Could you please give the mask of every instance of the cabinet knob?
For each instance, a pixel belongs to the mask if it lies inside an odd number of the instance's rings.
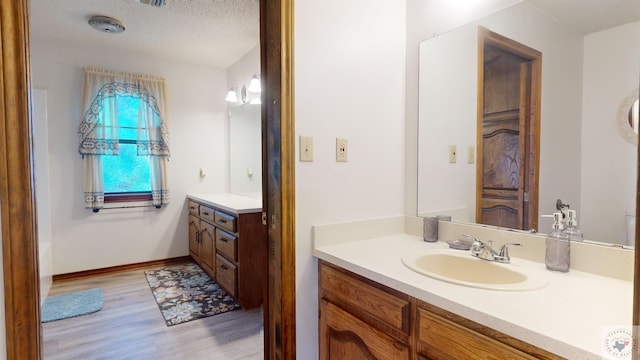
[[[220,265],[220,268],[223,270],[227,270],[227,267],[224,265]]]

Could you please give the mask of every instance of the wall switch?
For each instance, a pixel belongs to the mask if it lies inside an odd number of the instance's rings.
[[[471,144],[468,148],[468,163],[471,164],[475,162],[475,147],[472,145]]]
[[[347,162],[347,147],[348,143],[347,139],[336,138],[336,162]]]
[[[449,145],[449,163],[456,163],[457,161],[457,154],[456,145]]]
[[[313,138],[309,136],[300,136],[299,145],[299,160],[302,162],[313,162]]]

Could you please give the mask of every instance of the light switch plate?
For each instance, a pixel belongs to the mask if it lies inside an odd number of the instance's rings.
[[[313,138],[309,136],[299,136],[299,160],[302,162],[313,162]]]
[[[347,151],[348,143],[347,139],[336,138],[336,162],[347,162]]]
[[[456,163],[457,161],[457,154],[456,145],[449,145],[449,163]]]
[[[471,144],[468,148],[468,163],[471,164],[475,162],[475,147],[472,145]]]

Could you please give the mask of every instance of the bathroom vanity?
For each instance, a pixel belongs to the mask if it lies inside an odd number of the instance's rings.
[[[464,318],[398,291],[321,260],[319,264],[320,340],[320,359],[341,359],[346,353],[351,358],[368,358],[368,353],[379,359],[412,359],[415,353],[422,359],[563,359],[558,356],[497,331]]]
[[[466,358],[553,359],[600,359],[607,355],[602,344],[609,330],[630,327],[632,307],[632,282],[575,270],[565,273],[547,272],[543,262],[526,260],[512,256],[512,263],[503,266],[530,271],[545,278],[547,282],[543,288],[493,290],[461,285],[429,277],[412,270],[402,262],[402,258],[425,252],[451,251],[444,242],[427,243],[406,224],[407,218],[400,217],[359,223],[318,226],[314,227],[314,254],[318,259],[320,326],[319,344],[321,359],[353,358],[353,354],[384,359],[458,359]]]
[[[261,305],[264,285],[266,280],[266,262],[267,240],[266,228],[261,222],[262,206],[262,199],[227,193],[222,194],[188,195],[189,225],[189,254],[200,267],[235,299],[243,309],[250,309]]]

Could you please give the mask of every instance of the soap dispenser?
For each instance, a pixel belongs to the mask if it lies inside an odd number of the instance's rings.
[[[553,214],[554,221],[552,231],[546,236],[546,244],[545,265],[548,270],[563,272],[568,272],[570,265],[570,240],[568,235],[563,230],[562,213],[558,212]]]
[[[583,242],[583,233],[578,227],[576,212],[575,210],[569,210],[568,213],[567,227],[564,231],[569,237],[570,242]]]

